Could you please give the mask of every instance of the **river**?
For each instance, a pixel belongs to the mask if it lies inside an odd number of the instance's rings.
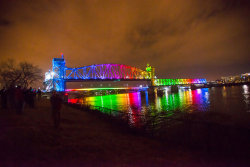
[[[81,103],[88,104],[92,106],[97,106],[108,109],[112,109],[112,112],[121,111],[129,113],[133,115],[153,115],[156,113],[165,113],[165,115],[170,117],[178,113],[204,113],[211,112],[224,114],[228,116],[224,121],[226,123],[230,122],[237,123],[245,125],[249,125],[250,119],[250,85],[241,85],[243,86],[220,87],[206,88],[193,90],[187,89],[181,89],[176,93],[172,93],[167,88],[162,96],[157,96],[157,94],[153,96],[149,95],[148,91],[119,94],[106,95],[89,97],[82,99],[69,98],[69,102],[76,102],[76,100]],[[133,124],[139,121],[137,117],[134,117],[130,119]],[[99,110],[105,112],[110,112],[109,110]]]

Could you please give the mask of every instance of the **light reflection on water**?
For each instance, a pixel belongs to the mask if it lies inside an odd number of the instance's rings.
[[[249,112],[250,108],[249,91],[249,86],[245,85],[241,86],[224,87],[212,88],[206,88],[194,90],[180,89],[178,93],[171,93],[170,91],[166,90],[162,96],[153,95],[148,93],[147,91],[143,92],[138,92],[121,94],[105,95],[101,96],[87,97],[83,100],[77,102],[83,103],[87,103],[93,106],[98,106],[114,110],[127,112],[131,114],[138,114],[145,115],[148,113],[152,114],[158,112],[164,112],[168,115],[173,115],[176,111],[181,112],[193,112],[197,111],[204,112],[212,111],[221,112],[225,112],[230,114],[237,115],[243,113]],[[136,122],[135,118],[130,117],[131,123]],[[72,102],[76,101],[76,99],[68,99]]]
[[[245,85],[243,85],[242,89],[243,87],[243,92],[244,100],[246,104],[246,108],[247,112],[250,112],[250,98],[249,100],[250,95],[249,90],[249,86]]]

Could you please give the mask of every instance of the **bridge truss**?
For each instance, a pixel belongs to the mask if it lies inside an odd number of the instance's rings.
[[[63,57],[61,58],[54,58],[52,62],[53,67],[51,72],[47,72],[45,75],[45,79],[46,91],[56,90],[57,91],[65,91],[65,82],[70,81],[77,81],[98,80],[150,80],[153,74],[149,71],[145,71],[135,67],[129,66],[122,64],[95,64],[90,66],[86,66],[77,68],[69,68],[65,66],[65,61]]]
[[[94,65],[77,68],[65,68],[65,74],[64,79],[67,80],[76,80],[83,79],[81,80],[93,79],[110,80],[121,79],[125,79],[129,80],[134,79],[150,79],[151,77],[150,73],[135,67],[125,65],[121,64],[98,64]]]

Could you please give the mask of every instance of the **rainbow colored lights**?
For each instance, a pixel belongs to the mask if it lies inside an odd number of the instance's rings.
[[[167,86],[174,85],[197,84],[206,84],[206,79],[156,79],[155,72],[155,68],[148,65],[147,63],[146,71],[138,68],[122,64],[97,64],[76,68],[70,68],[66,67],[64,58],[62,53],[61,58],[54,58],[52,62],[53,66],[52,67],[52,71],[45,74],[45,79],[46,91],[56,90],[57,91],[65,91],[65,83],[68,82],[86,80],[92,80],[96,81],[105,80],[117,80],[119,81],[124,80],[128,80],[135,81],[142,80],[151,81],[151,86]],[[130,88],[86,88],[77,90],[91,90],[112,89],[132,89]],[[68,91],[74,91],[73,89]],[[132,88],[135,89],[137,88]]]
[[[96,64],[94,65],[77,68],[65,68],[65,74],[64,78],[65,80],[80,79],[84,80],[89,79],[103,79],[101,80],[108,79],[150,79],[150,75],[149,72],[142,70],[138,68],[121,64]]]
[[[156,107],[155,108],[159,111],[174,111],[178,110],[179,111],[192,112],[196,110],[202,111],[206,111],[207,107],[208,107],[210,102],[209,103],[208,89],[206,88],[202,88],[204,89],[188,90],[181,90],[177,93],[171,93],[165,92],[165,94],[163,97],[159,97],[155,99],[155,103]],[[173,114],[173,112],[169,112],[168,114]]]
[[[87,88],[73,89],[66,89],[66,92],[73,91],[85,91],[100,90],[137,90],[146,89],[149,87],[121,87],[119,88]]]
[[[74,103],[88,104],[92,106],[98,106],[100,111],[104,113],[110,114],[110,110],[104,110],[107,109],[111,109],[113,115],[119,114],[118,111],[126,112],[129,116],[129,120],[130,124],[134,124],[136,126],[141,124],[146,116],[154,115],[158,112],[165,112],[167,117],[176,114],[176,111],[186,112],[201,111],[207,111],[210,104],[209,100],[209,96],[208,89],[204,88],[205,89],[189,90],[181,90],[177,93],[170,93],[166,90],[164,96],[159,97],[157,94],[153,97],[149,95],[147,91],[142,94],[141,92],[137,92],[121,94],[106,95],[100,96],[87,97],[83,99],[69,99],[69,102]],[[141,116],[135,116],[139,114]]]
[[[69,102],[76,103],[85,103],[89,104],[93,106],[97,106],[107,108],[114,110],[118,110],[123,111],[128,109],[134,113],[139,113],[144,112],[150,110],[150,108],[155,109],[160,112],[161,111],[170,111],[179,110],[183,111],[185,110],[192,111],[196,109],[203,111],[205,107],[209,105],[209,96],[207,87],[202,89],[192,90],[181,90],[177,93],[169,93],[167,90],[162,98],[157,95],[153,98],[148,95],[147,91],[145,91],[145,96],[141,96],[141,92],[108,95],[88,97],[87,96],[85,100],[81,99],[69,99]],[[192,106],[194,108],[189,108]]]
[[[129,115],[129,120],[130,124],[137,126],[141,125],[142,120],[140,119],[143,117],[139,117],[135,115],[141,114],[141,108],[142,106],[141,101],[142,103],[140,92],[135,92],[133,93],[119,94],[107,95],[101,96],[87,97],[84,101],[79,99],[69,99],[69,102],[84,103],[84,102],[92,106],[96,106],[101,107],[100,111],[104,113],[109,114],[109,110],[102,110],[102,108],[112,109],[112,115],[116,115],[119,114],[118,111],[122,111],[128,113]]]
[[[207,83],[206,79],[155,79],[155,85],[158,86],[163,86],[178,85],[194,84],[205,84]]]

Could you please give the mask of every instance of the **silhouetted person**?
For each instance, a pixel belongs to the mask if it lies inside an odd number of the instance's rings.
[[[3,90],[2,88],[0,92],[1,98],[1,106],[3,109],[7,109],[7,91],[5,87],[3,87]]]
[[[37,95],[38,101],[40,101],[42,92],[41,91],[39,88],[37,91]]]
[[[35,95],[32,89],[32,87],[30,87],[25,93],[25,100],[28,105],[32,108],[36,107],[35,106],[35,104],[33,103],[35,103],[34,99],[35,101],[34,97]]]
[[[60,95],[55,92],[57,91],[52,91],[52,95],[50,99],[52,110],[52,117],[54,124],[55,128],[58,128],[60,124],[60,112],[62,104],[62,98],[59,96]]]
[[[21,88],[21,86],[18,86],[15,90],[15,100],[14,98],[15,102],[15,105],[17,114],[22,114],[23,110],[24,97],[23,92]]]
[[[8,104],[6,105],[9,105],[10,109],[15,109],[15,101],[14,103],[15,97],[15,88],[12,84],[8,89],[7,92],[7,96],[8,100],[7,98],[8,102],[7,101]]]
[[[35,104],[36,96],[37,92],[35,88],[34,91],[33,89],[31,94],[32,96],[32,108],[35,108]]]

